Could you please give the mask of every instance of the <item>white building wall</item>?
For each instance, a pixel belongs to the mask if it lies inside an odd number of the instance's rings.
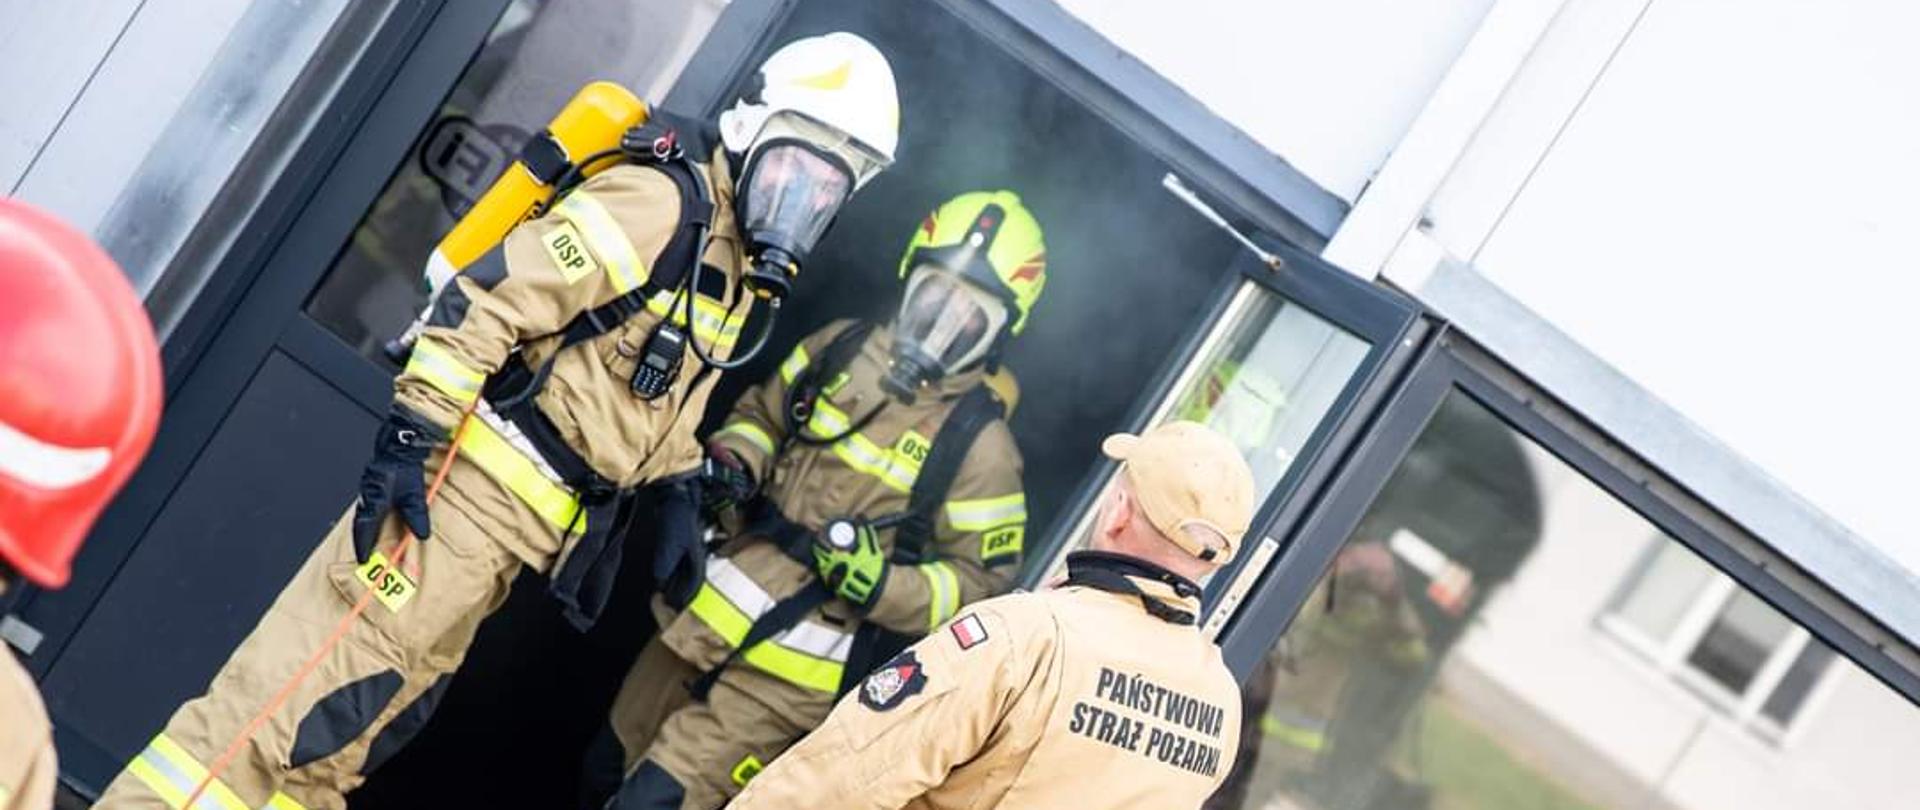
[[[1916,481],[1906,460],[1920,455],[1920,373],[1910,361],[1905,312],[1920,295],[1920,246],[1908,234],[1920,212],[1920,128],[1920,4],[1899,0],[1458,0],[1448,2],[1203,0],[1179,9],[1140,0],[1062,0],[1065,6],[1355,206],[1327,257],[1361,275],[1385,277],[1477,333],[1470,313],[1442,305],[1428,283],[1435,267],[1453,258],[1509,298],[1480,312],[1511,314],[1515,302],[1587,360],[1595,358],[1679,414],[1586,392],[1553,373],[1575,364],[1546,350],[1516,364],[1703,497],[1871,610],[1920,594],[1920,537],[1907,508]],[[1918,613],[1889,621],[1909,638],[1920,636]],[[1865,550],[1832,551],[1833,539],[1852,535]],[[1875,572],[1877,554],[1897,564]]]
[[[1355,200],[1405,132],[1495,0],[1193,0],[1172,4],[1150,0],[1060,0],[1060,4],[1341,198]]]
[[[1911,459],[1920,453],[1920,422],[1910,418],[1920,397],[1920,374],[1909,361],[1907,311],[1920,295],[1920,247],[1909,234],[1920,207],[1920,53],[1910,42],[1920,23],[1920,5],[1902,0],[1655,0],[1537,159],[1514,161],[1498,137],[1483,137],[1447,181],[1428,212],[1436,239],[1561,330],[1909,569],[1920,571],[1920,533],[1910,515]],[[1495,162],[1527,170],[1516,187],[1489,167]]]
[[[1479,706],[1472,719],[1495,728],[1509,749],[1599,807],[1662,806],[1645,801],[1650,794],[1676,809],[1802,810],[1825,806],[1864,810],[1908,808],[1920,790],[1920,773],[1898,762],[1920,748],[1920,712],[1843,658],[1837,661],[1778,743],[1744,727],[1601,626],[1600,618],[1631,577],[1642,552],[1655,540],[1646,521],[1538,447],[1528,447],[1541,497],[1544,537],[1513,578],[1493,595],[1449,660],[1449,671],[1464,667],[1499,686],[1517,703],[1503,707]],[[1532,715],[1560,733],[1544,737],[1521,714]],[[1554,743],[1561,733],[1579,740],[1578,747]]]

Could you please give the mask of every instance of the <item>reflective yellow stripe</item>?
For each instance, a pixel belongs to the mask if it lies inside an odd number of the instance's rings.
[[[888,487],[902,493],[909,493],[920,470],[920,460],[896,449],[882,447],[860,433],[850,433],[832,445],[833,453],[854,470],[877,478]],[[821,396],[815,400],[813,413],[804,429],[818,438],[828,438],[848,432],[852,425],[850,417]]]
[[[485,378],[484,374],[465,365],[450,351],[428,338],[422,337],[416,342],[404,374],[424,380],[462,405],[472,402],[480,394]]]
[[[917,469],[907,466],[907,462],[888,450],[881,448],[856,432],[833,444],[832,449],[836,456],[853,469],[879,479],[884,485],[901,493],[910,493],[914,481],[917,476]]]
[[[1026,504],[1023,492],[1009,495],[983,499],[947,501],[946,508],[949,520],[955,530],[966,531],[979,531],[1016,523],[1024,523],[1027,518]]]
[[[586,532],[586,516],[582,514],[574,521],[580,508],[577,500],[572,494],[543,475],[533,461],[514,448],[490,426],[478,418],[470,418],[461,443],[461,453],[509,490],[556,528],[565,531],[570,525],[576,534]]]
[[[694,335],[702,342],[703,348],[710,346],[718,351],[730,351],[737,342],[743,324],[750,307],[743,305],[730,314],[724,306],[710,298],[695,294],[694,298]],[[647,310],[662,318],[671,318],[672,323],[684,327],[686,322],[685,306],[681,297],[673,291],[661,291],[648,299]]]
[[[783,381],[790,385],[794,382],[798,375],[810,362],[808,354],[803,346],[796,345],[792,352],[782,363],[779,368],[779,373]]]
[[[929,631],[936,629],[956,613],[959,605],[959,585],[956,574],[948,563],[938,561],[931,563],[915,566],[927,580],[929,588]]]
[[[564,198],[555,210],[579,230],[589,249],[602,263],[616,292],[624,294],[642,286],[649,277],[649,271],[619,224],[605,207],[585,191],[575,190]]]
[[[185,750],[163,733],[159,735],[128,765],[128,769],[159,796],[171,809],[180,810],[194,790],[207,775],[207,769]],[[194,805],[194,810],[251,810],[222,780],[211,780]]]
[[[817,397],[814,402],[814,410],[806,426],[817,438],[826,438],[837,436],[851,428],[851,421],[847,414],[841,411],[824,397]]]
[[[1260,727],[1264,735],[1275,739],[1285,744],[1308,751],[1319,752],[1325,747],[1325,736],[1323,732],[1289,723],[1269,715],[1262,715]]]
[[[277,792],[269,798],[264,810],[307,810],[304,806],[282,792]]]
[[[725,435],[733,435],[738,436],[767,455],[772,455],[775,451],[775,443],[771,436],[758,426],[750,422],[740,421],[728,424],[716,433],[716,436]]]
[[[843,664],[799,652],[768,641],[743,652],[742,658],[750,664],[774,676],[803,687],[830,694],[837,693],[843,674]],[[710,585],[703,584],[687,608],[730,646],[737,646],[746,636],[754,620],[736,607]]]

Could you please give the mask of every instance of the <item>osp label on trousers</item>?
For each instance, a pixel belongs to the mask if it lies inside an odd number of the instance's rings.
[[[413,596],[417,588],[416,583],[378,551],[374,551],[366,562],[356,569],[358,578],[371,590],[377,600],[391,612],[397,613]]]

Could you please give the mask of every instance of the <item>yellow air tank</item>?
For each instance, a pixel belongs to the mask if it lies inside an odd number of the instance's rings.
[[[540,214],[553,193],[554,187],[580,160],[617,148],[624,132],[647,121],[649,106],[625,88],[611,81],[594,81],[582,87],[541,132],[529,140],[516,158],[433,249],[425,271],[430,296],[426,307],[400,338],[387,345],[388,354],[403,363],[440,292],[458,272],[499,243],[513,227]],[[605,158],[579,168],[582,180],[617,162]]]

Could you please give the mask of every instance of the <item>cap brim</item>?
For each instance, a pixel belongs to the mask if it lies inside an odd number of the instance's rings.
[[[1105,438],[1101,445],[1102,452],[1108,457],[1117,461],[1124,461],[1128,458],[1139,443],[1140,437],[1134,434],[1122,433],[1116,433]]]

